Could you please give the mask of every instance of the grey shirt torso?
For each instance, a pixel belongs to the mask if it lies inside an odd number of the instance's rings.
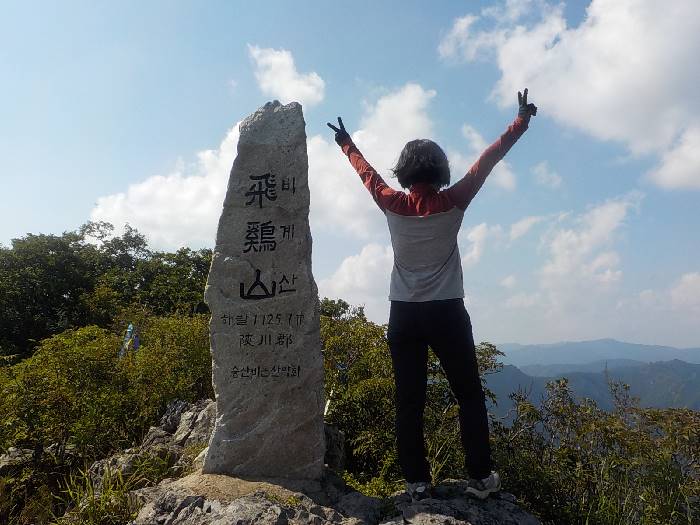
[[[423,216],[407,216],[385,211],[390,233],[394,256],[394,265],[392,270],[389,299],[393,301],[418,302],[458,298],[464,298],[462,267],[457,238],[464,214],[462,209],[455,207],[447,211]]]

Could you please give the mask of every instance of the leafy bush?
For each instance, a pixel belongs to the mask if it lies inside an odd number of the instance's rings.
[[[8,380],[3,383],[0,410],[4,415],[0,435],[0,450],[12,446],[42,451],[49,444],[58,443],[60,456],[64,455],[69,439],[81,455],[99,454],[124,442],[128,438],[123,431],[129,411],[129,399],[121,393],[128,390],[123,371],[118,362],[117,353],[120,342],[119,338],[103,329],[94,326],[67,331],[43,341],[34,356],[6,370]]]
[[[0,369],[0,412],[3,416],[0,426],[0,453],[12,447],[33,451],[31,464],[25,464],[3,480],[3,494],[0,498],[0,522],[11,519],[23,524],[22,515],[34,516],[26,522],[45,523],[50,512],[60,512],[60,505],[45,496],[58,493],[60,480],[72,471],[112,452],[139,443],[151,424],[155,423],[169,402],[178,399],[190,401],[213,396],[208,335],[208,315],[174,316],[141,319],[142,344],[138,352],[129,351],[123,359],[118,358],[122,338],[96,325],[66,331],[43,341],[31,357],[13,366]]]
[[[628,387],[612,382],[610,386],[616,409],[610,413],[600,410],[592,400],[576,401],[565,379],[549,383],[546,397],[539,409],[521,393],[514,393],[517,409],[515,420],[511,426],[495,424],[493,432],[495,458],[509,489],[521,497],[524,502],[548,523],[602,523],[685,524],[698,523],[700,511],[700,414],[691,410],[675,409],[642,409],[628,394]]]
[[[192,317],[180,316],[157,317],[145,319],[142,326],[141,348],[136,352],[130,352],[122,362],[130,389],[130,395],[135,411],[130,424],[144,430],[158,418],[170,402],[176,399],[192,402],[204,398],[213,398],[213,390],[211,380],[211,362],[208,327],[209,315],[197,315]]]

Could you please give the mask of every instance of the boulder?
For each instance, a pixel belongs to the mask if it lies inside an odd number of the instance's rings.
[[[119,471],[124,478],[135,472],[140,462],[153,457],[158,457],[165,461],[168,467],[175,467],[175,471],[182,472],[188,468],[183,454],[188,447],[205,446],[211,434],[215,416],[215,402],[209,399],[203,399],[193,403],[176,400],[169,404],[158,425],[150,428],[143,440],[141,446],[128,449],[93,463],[89,470],[93,485],[98,492],[101,488],[107,472],[113,474]]]
[[[0,476],[10,475],[11,472],[18,468],[28,465],[32,462],[34,453],[32,449],[21,449],[13,447],[10,447],[5,454],[0,455]]]

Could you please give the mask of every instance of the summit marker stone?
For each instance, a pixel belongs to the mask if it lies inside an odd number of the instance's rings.
[[[323,417],[324,398],[317,287],[311,271],[311,238],[308,219],[309,207],[308,166],[305,127],[301,105],[294,102],[284,106],[276,101],[265,104],[241,123],[237,157],[234,162],[218,227],[215,249],[204,297],[211,311],[210,336],[217,417],[203,467],[203,473],[221,473],[247,478],[319,479],[322,473],[325,448]]]

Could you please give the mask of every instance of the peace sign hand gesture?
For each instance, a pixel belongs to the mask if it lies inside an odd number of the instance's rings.
[[[519,109],[518,116],[529,119],[531,116],[535,116],[537,112],[537,107],[532,103],[527,103],[528,90],[529,89],[525,88],[523,93],[519,92],[518,93]]]
[[[345,129],[341,117],[337,117],[338,119],[338,123],[340,127],[338,128],[329,123],[326,124],[335,132],[335,140],[338,145],[342,145],[340,144],[351,137],[350,136]]]

